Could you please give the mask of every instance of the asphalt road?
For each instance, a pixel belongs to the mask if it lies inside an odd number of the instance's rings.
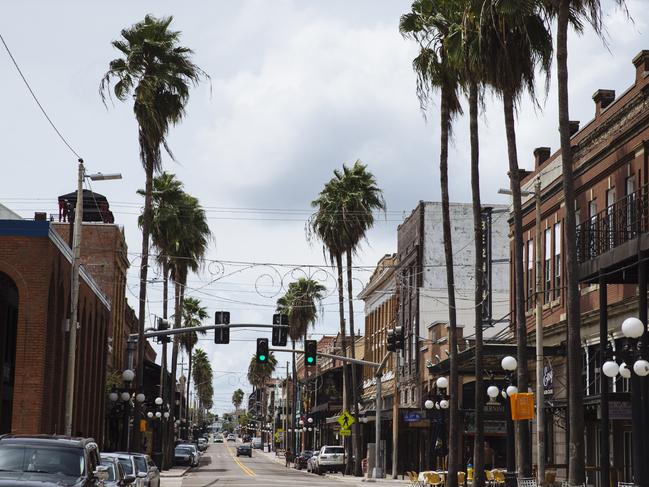
[[[209,448],[202,456],[199,467],[192,469],[182,478],[162,478],[161,487],[211,487],[232,486],[241,487],[278,486],[309,486],[329,486],[337,484],[343,486],[365,485],[360,482],[340,482],[293,469],[288,469],[282,464],[277,463],[258,450],[253,450],[253,457],[236,457],[236,446],[233,442],[223,444],[210,444]]]

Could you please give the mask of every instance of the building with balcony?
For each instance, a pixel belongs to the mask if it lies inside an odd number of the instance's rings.
[[[581,330],[583,358],[582,383],[574,386],[583,387],[586,430],[587,483],[604,487],[621,480],[646,486],[649,473],[646,463],[649,433],[647,384],[634,374],[628,379],[617,376],[611,379],[602,374],[602,364],[610,358],[621,362],[628,342],[619,330],[624,319],[633,316],[647,322],[647,253],[649,249],[649,92],[649,51],[642,51],[633,60],[636,81],[619,96],[612,89],[597,89],[593,96],[594,118],[581,127],[579,122],[572,122],[571,144],[574,158],[574,177],[576,197],[578,261],[580,286]],[[541,185],[541,241],[536,241],[535,205],[533,196],[523,200],[523,213],[526,314],[531,341],[534,334],[535,274],[540,271],[542,282],[542,317],[545,345],[563,345],[566,339],[565,243],[564,238],[565,206],[562,188],[561,151],[552,153],[549,147],[539,147],[534,152],[534,169],[525,173],[522,182],[523,189],[533,192],[537,180]],[[554,387],[546,393],[545,460],[561,472],[567,463],[566,384],[566,364],[563,356],[545,359]],[[542,267],[535,270],[534,260],[540,252]],[[510,303],[513,317],[515,300],[512,294]]]

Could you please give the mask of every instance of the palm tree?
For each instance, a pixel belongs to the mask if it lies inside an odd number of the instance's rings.
[[[584,23],[589,23],[598,35],[602,35],[604,29],[601,4],[601,0],[545,0],[544,4],[549,14],[557,19],[557,30],[556,37],[559,124],[561,155],[563,175],[562,182],[564,197],[565,219],[564,232],[566,255],[566,281],[567,303],[566,310],[568,337],[567,352],[569,383],[580,384],[582,369],[582,355],[580,329],[580,300],[577,261],[576,230],[576,211],[573,166],[573,156],[570,143],[570,127],[567,54],[568,29],[571,24],[579,34],[583,32]],[[571,486],[585,483],[583,392],[580,387],[571,387],[568,391],[568,407],[570,424],[568,481]],[[615,0],[616,4],[625,8],[625,0]]]
[[[180,328],[182,323],[184,295],[188,272],[197,272],[200,268],[211,237],[205,213],[197,199],[185,193],[182,203],[179,218],[181,224],[179,228],[178,237],[174,243],[170,257],[170,273],[175,285],[175,301],[174,328]],[[174,340],[172,350],[172,370],[171,375],[174,382],[176,376],[179,345],[179,340]]]
[[[198,348],[193,352],[194,374],[194,386],[196,394],[198,398],[202,417],[202,411],[211,409],[213,402],[213,383],[212,385],[213,375],[212,368],[208,357],[204,350]]]
[[[284,296],[280,297],[277,301],[277,312],[287,315],[289,320],[289,337],[291,338],[293,350],[295,350],[295,346],[297,341],[305,339],[309,326],[314,326],[318,318],[318,312],[326,290],[325,286],[309,278],[301,278],[296,281],[289,284],[287,291]],[[296,378],[296,363],[295,352],[292,355],[292,369],[293,377]],[[296,411],[297,397],[297,388],[293,387],[293,410]],[[295,429],[295,414],[291,415],[291,422],[290,429]]]
[[[183,328],[191,328],[201,326],[203,320],[209,317],[205,307],[200,306],[200,299],[189,297],[183,300],[182,305]],[[176,335],[180,348],[186,352],[188,356],[187,394],[187,398],[189,396],[192,369],[192,351],[198,340],[198,334],[205,335],[206,331],[192,331]],[[197,377],[195,384],[200,382]]]
[[[191,61],[192,50],[179,45],[180,32],[169,29],[173,17],[159,19],[147,14],[143,21],[121,31],[122,38],[111,43],[123,56],[110,61],[109,67],[100,84],[100,93],[103,100],[111,94],[111,87],[116,98],[121,101],[134,100],[133,109],[138,125],[138,136],[140,148],[140,159],[145,171],[145,197],[142,227],[142,251],[140,269],[140,282],[138,324],[138,367],[137,374],[139,389],[143,388],[145,343],[144,334],[146,315],[146,292],[149,245],[152,217],[152,193],[154,172],[160,170],[162,164],[161,146],[171,155],[166,139],[170,125],[174,125],[182,121],[189,96],[189,87],[198,83],[205,73]],[[135,444],[139,446],[139,428],[135,428]]]
[[[244,396],[244,392],[243,390],[239,388],[233,392],[232,399],[232,403],[235,407],[235,411],[239,412],[238,411],[243,401]]]
[[[508,154],[510,186],[513,202],[514,242],[514,269],[517,352],[518,363],[517,378],[519,390],[528,390],[529,374],[527,362],[527,333],[525,311],[523,256],[523,242],[520,173],[517,154],[515,126],[515,107],[526,90],[534,100],[535,94],[535,77],[538,69],[547,77],[550,70],[552,57],[552,40],[549,28],[537,2],[501,2],[497,0],[489,0],[483,9],[480,24],[480,40],[482,51],[482,67],[486,82],[502,97],[504,113]],[[531,446],[529,421],[522,421],[517,429],[517,464],[519,477],[529,477],[531,473]]]
[[[350,352],[351,358],[355,358],[355,346],[353,274],[353,256],[357,251],[361,243],[366,237],[367,231],[374,226],[374,212],[380,210],[385,211],[386,206],[381,190],[378,186],[374,176],[360,160],[356,160],[351,168],[343,164],[343,171],[334,170],[334,177],[332,181],[338,187],[337,194],[341,229],[346,237],[346,256],[349,320],[349,333],[351,344]],[[361,440],[358,417],[358,406],[359,402],[356,369],[356,365],[351,364],[351,375],[352,399],[354,406],[355,422],[353,426],[354,430],[354,446],[355,458],[360,458]],[[356,461],[354,474],[358,477],[362,475],[361,461]]]
[[[268,358],[266,362],[260,363],[254,353],[252,357],[248,369],[247,378],[250,384],[257,390],[261,390],[262,396],[261,402],[262,408],[261,407],[262,422],[265,422],[266,412],[264,409],[266,405],[265,396],[266,388],[266,384],[276,369],[277,361],[273,353],[269,352]]]
[[[182,183],[172,174],[165,172],[153,179],[151,236],[152,242],[158,253],[156,260],[158,264],[162,268],[163,280],[163,319],[168,319],[168,292],[169,268],[169,258],[170,252],[178,235],[179,221],[178,217],[183,197]],[[162,347],[161,387],[163,399],[167,402],[171,402],[169,387],[166,383],[167,371],[167,342],[165,337]],[[168,468],[171,456],[170,448],[165,448],[163,462]],[[139,227],[143,228],[144,216],[140,215],[138,221]],[[138,194],[145,196],[145,190],[138,190]],[[171,428],[167,428],[166,437],[170,435]],[[172,443],[168,442],[168,446]]]
[[[413,67],[417,77],[417,93],[422,109],[426,108],[431,100],[433,91],[440,90],[440,176],[444,246],[448,296],[449,316],[449,357],[450,361],[449,388],[449,442],[448,469],[449,487],[457,487],[457,473],[459,465],[459,432],[457,336],[452,240],[450,217],[448,185],[448,147],[452,121],[455,116],[461,112],[458,92],[460,85],[460,71],[449,56],[447,49],[448,38],[451,34],[449,27],[455,11],[452,1],[433,2],[429,0],[416,0],[412,5],[411,11],[400,18],[400,31],[405,37],[414,39],[418,42],[420,49],[418,56],[413,60]]]

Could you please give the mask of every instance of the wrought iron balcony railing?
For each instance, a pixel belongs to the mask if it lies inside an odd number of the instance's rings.
[[[588,261],[635,238],[641,233],[649,231],[649,187],[645,186],[639,190],[624,197],[577,226],[576,230],[578,259],[580,264]]]

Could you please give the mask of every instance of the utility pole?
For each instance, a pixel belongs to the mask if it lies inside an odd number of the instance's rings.
[[[398,471],[398,444],[399,422],[399,407],[400,399],[398,385],[398,379],[399,363],[400,351],[397,351],[394,355],[394,386],[393,401],[392,424],[392,479],[397,479]]]
[[[536,385],[537,453],[537,483],[540,487],[545,481],[545,467],[544,460],[545,446],[544,395],[543,372],[544,357],[543,348],[543,326],[542,322],[543,292],[542,277],[543,273],[542,264],[542,251],[547,253],[549,251],[542,242],[541,215],[541,180],[538,176],[535,184],[536,236],[537,241],[536,256],[536,308],[535,312],[536,338]]]
[[[75,209],[73,241],[72,242],[72,249],[71,304],[69,328],[68,361],[66,379],[65,414],[65,433],[68,437],[72,435],[72,427],[74,403],[76,359],[76,347],[78,323],[79,279],[81,233],[83,214],[83,183],[85,171],[82,158],[78,159],[78,175],[77,198]]]

